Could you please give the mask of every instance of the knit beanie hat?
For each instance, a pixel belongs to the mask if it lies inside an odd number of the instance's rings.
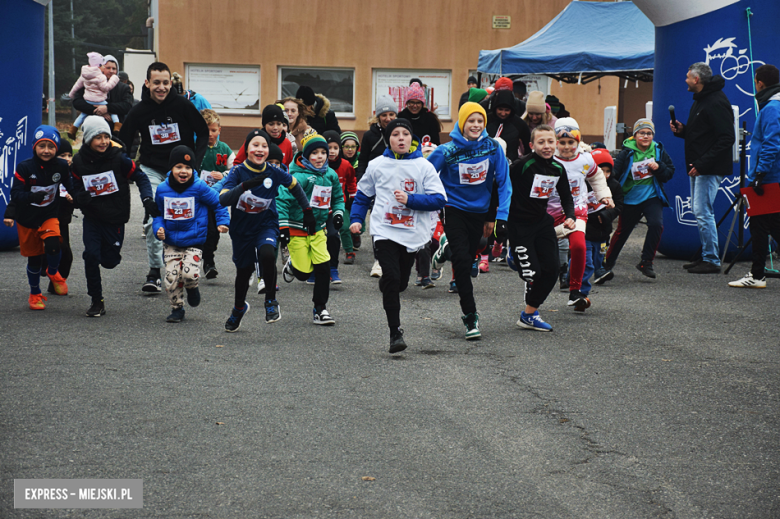
[[[92,67],[99,67],[103,65],[103,57],[100,53],[94,52],[87,53],[89,65]]]
[[[244,147],[244,151],[248,153],[249,149],[249,145],[252,140],[256,137],[261,137],[265,139],[266,143],[271,144],[271,140],[269,135],[263,130],[259,129],[254,129],[248,134],[245,140]]]
[[[322,136],[328,144],[335,143],[339,144],[339,148],[341,145],[341,137],[339,133],[334,130],[328,130],[323,132]]]
[[[513,87],[513,84],[511,79],[503,77],[496,81],[495,86],[495,91],[501,91],[505,90],[512,91]]]
[[[296,93],[296,98],[302,100],[305,105],[309,106],[314,105],[316,101],[315,94],[312,88],[305,85],[299,87]]]
[[[529,113],[543,114],[546,113],[546,106],[544,93],[540,91],[531,91],[528,96],[526,103],[526,112]]]
[[[564,117],[556,121],[554,129],[555,130],[556,138],[560,139],[563,138],[571,138],[579,142],[581,141],[581,133],[577,121],[570,117]]]
[[[315,132],[306,137],[302,138],[303,156],[304,158],[308,159],[313,152],[317,149],[320,148],[324,149],[327,154],[328,150],[328,145],[326,140],[320,135]]]
[[[384,113],[398,113],[398,109],[396,104],[392,97],[388,95],[384,94],[379,96],[378,96],[375,107],[375,116],[378,117]]]
[[[183,164],[195,170],[194,157],[194,153],[187,145],[180,145],[173,148],[169,156],[168,167],[169,172],[173,167],[179,164]]]
[[[266,159],[268,161],[274,160],[278,160],[280,164],[284,164],[284,154],[279,146],[273,143],[269,143],[269,150],[268,155]]]
[[[513,91],[520,97],[524,97],[527,92],[527,86],[522,80],[518,79],[513,82]]]
[[[425,94],[424,89],[420,86],[416,84],[413,84],[407,88],[407,101],[414,100],[422,102],[425,106]]]
[[[106,134],[111,136],[111,131],[106,119],[100,116],[92,115],[87,117],[81,127],[83,131],[83,144],[89,144],[93,138],[101,134]]]
[[[59,150],[60,143],[61,141],[59,131],[55,127],[47,125],[39,125],[34,132],[34,139],[33,148],[41,141],[51,141]],[[102,117],[92,116],[102,119],[105,121]]]
[[[102,65],[104,65],[109,62],[114,62],[118,67],[118,61],[114,56],[109,54],[102,57]]]
[[[389,137],[392,133],[395,128],[400,127],[407,129],[412,136],[414,136],[413,129],[411,123],[407,119],[401,118],[397,118],[390,122],[384,130],[385,134]]]
[[[655,134],[654,123],[650,119],[644,118],[639,118],[636,122],[633,128],[633,136],[639,131],[643,129],[648,129]]]
[[[272,104],[265,107],[262,112],[262,121],[263,127],[271,122],[276,121],[286,123],[285,113],[278,105]]]
[[[346,142],[348,140],[354,140],[359,147],[360,143],[359,138],[355,132],[347,131],[341,133],[341,145],[343,146]]]
[[[514,110],[515,106],[515,99],[514,95],[511,90],[497,90],[493,98],[492,105],[495,109],[501,106]]]
[[[487,90],[476,88],[469,89],[469,94],[468,101],[478,103],[484,99],[488,94]]]
[[[462,132],[463,127],[470,116],[474,113],[480,113],[483,117],[486,123],[487,119],[487,115],[483,107],[477,103],[469,101],[463,104],[458,113],[458,127]]]
[[[67,153],[73,154],[73,151],[71,143],[66,139],[61,139],[59,146],[58,144],[57,154],[58,156]]]
[[[474,83],[474,84],[478,84],[477,78],[473,76],[469,76],[467,80],[467,84]]]
[[[611,155],[608,150],[599,148],[592,150],[591,154],[597,166],[600,166],[607,163],[610,167],[614,167],[614,161]]]

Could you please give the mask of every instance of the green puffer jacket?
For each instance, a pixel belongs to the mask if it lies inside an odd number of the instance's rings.
[[[330,210],[335,215],[344,215],[345,208],[343,191],[337,174],[334,170],[329,168],[324,174],[306,168],[300,161],[301,154],[297,153],[294,157],[290,169],[290,173],[300,184],[309,199],[316,221],[318,230],[325,229]],[[276,202],[279,218],[279,228],[288,227],[292,229],[305,230],[303,223],[303,212],[293,195],[286,189],[280,189]]]

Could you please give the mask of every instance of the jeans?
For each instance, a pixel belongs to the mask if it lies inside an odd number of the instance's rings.
[[[586,240],[586,263],[581,285],[580,292],[587,296],[590,292],[592,287],[590,281],[591,277],[597,269],[601,268],[602,261],[601,250],[601,242],[597,242]]]
[[[647,224],[647,230],[641,256],[641,261],[652,263],[657,251],[663,231],[663,203],[656,196],[636,205],[630,205],[626,204],[618,220],[618,226],[612,237],[606,257],[605,268],[611,270],[614,266],[623,247],[634,229],[644,214]]]
[[[691,203],[696,220],[702,247],[702,260],[720,267],[718,236],[714,211],[714,203],[720,184],[724,177],[715,175],[701,175],[696,177],[690,177],[691,197]]]
[[[146,234],[146,242],[149,267],[160,269],[164,268],[163,255],[163,242],[155,238],[153,230],[153,218],[150,217],[143,227]],[[143,165],[139,165],[142,172],[146,174],[151,184],[153,194],[153,198],[156,193],[157,187],[166,179],[167,173],[158,171],[149,167]]]

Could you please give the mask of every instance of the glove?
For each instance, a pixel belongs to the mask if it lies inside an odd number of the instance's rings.
[[[143,205],[148,216],[154,218],[162,216],[162,214],[159,210],[157,205],[152,198],[147,198],[143,200]]]
[[[333,226],[337,229],[335,230],[339,230],[342,228],[344,221],[343,216],[340,214],[335,214],[333,218]]]
[[[263,183],[266,178],[264,175],[257,175],[251,179],[246,181],[242,183],[242,190],[246,191],[250,190],[263,184]]]
[[[758,180],[754,180],[750,185],[758,196],[763,196],[764,192],[763,188],[760,184]]]
[[[307,231],[308,235],[312,235],[316,234],[317,230],[316,220],[314,216],[311,207],[303,210],[303,222],[304,226]]]
[[[9,219],[16,220],[16,207],[15,203],[9,203],[6,207],[5,214],[4,212],[4,217],[5,219]]]
[[[496,239],[502,242],[506,239],[507,235],[507,222],[504,220],[496,220],[494,228],[494,235]]]
[[[42,191],[32,192],[29,199],[31,203],[36,204],[40,204],[45,198],[45,193]]]
[[[86,191],[80,191],[76,196],[76,201],[80,207],[84,207],[88,205],[92,202],[92,197],[90,193]]]
[[[282,246],[285,247],[289,244],[290,240],[290,232],[289,228],[281,228],[280,230],[279,241]]]

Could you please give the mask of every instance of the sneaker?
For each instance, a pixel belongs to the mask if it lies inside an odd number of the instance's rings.
[[[697,266],[704,260],[702,258],[698,258],[694,260],[683,265],[683,268],[687,270]]]
[[[330,315],[328,311],[324,308],[318,312],[315,306],[313,310],[313,324],[318,325],[334,325],[335,321]]]
[[[417,277],[414,283],[415,286],[422,286],[422,277]]]
[[[492,257],[494,258],[493,261],[501,261],[500,256],[502,251],[502,247],[503,247],[501,242],[496,241],[493,246],[491,252]]]
[[[474,312],[467,315],[462,316],[462,320],[467,330],[465,336],[466,340],[477,340],[481,338],[481,333],[479,329],[479,318],[478,313]]]
[[[431,269],[431,273],[430,278],[433,281],[437,281],[442,278],[443,273],[443,269],[439,268],[441,269]]]
[[[516,324],[518,327],[531,330],[545,332],[552,332],[552,326],[547,323],[539,316],[539,312],[536,311],[532,314],[527,314],[522,311],[520,317]]]
[[[473,278],[477,278],[480,272],[480,261],[481,260],[477,259],[472,263],[471,272],[471,277]]]
[[[516,262],[515,259],[514,254],[510,249],[507,253],[506,258],[506,262],[510,269],[516,272],[518,271],[518,267]]]
[[[227,320],[225,324],[225,332],[235,332],[239,329],[242,319],[250,309],[250,306],[248,302],[245,302],[245,306],[243,310],[239,310],[234,307],[231,312],[231,314]]]
[[[355,251],[359,251],[361,246],[361,235],[358,233],[354,233],[352,234],[353,244],[353,250]]]
[[[142,287],[142,291],[148,293],[161,293],[162,291],[159,269],[150,269],[149,273],[147,274],[146,281]]]
[[[479,263],[479,271],[482,273],[488,273],[490,272],[488,260],[486,259],[482,259]]]
[[[405,350],[407,346],[403,338],[403,330],[399,328],[394,331],[391,334],[389,349],[389,353],[392,354],[398,353]]]
[[[614,278],[614,273],[610,270],[606,270],[598,276],[596,278],[594,281],[594,284],[599,285],[601,285],[607,281],[608,281]]]
[[[570,284],[569,286],[568,264],[565,264],[561,266],[559,274],[559,289],[562,291],[568,291]]]
[[[60,273],[58,272],[53,275],[48,274],[48,269],[46,274],[50,281],[50,286],[54,287],[54,294],[63,296],[68,294],[68,286],[66,280],[62,277]]]
[[[421,281],[421,285],[420,285],[423,289],[427,289],[434,288],[436,284],[432,281],[430,277],[423,277]]]
[[[265,303],[266,318],[266,323],[272,323],[281,320],[280,308],[279,304],[277,300],[266,300]]]
[[[712,263],[705,261],[703,261],[696,266],[687,269],[689,273],[700,274],[715,274],[720,273],[721,267]]]
[[[641,261],[636,267],[643,275],[649,278],[654,279],[657,277],[654,271],[653,267],[652,262],[646,261]],[[720,270],[718,266],[718,273]]]
[[[354,252],[347,252],[345,256],[344,264],[349,265],[350,265],[354,264],[356,256]]]
[[[258,288],[257,293],[260,294],[265,294],[266,290],[265,282],[263,279],[259,279],[258,282]]]
[[[314,285],[315,283],[315,275],[313,271],[312,271],[309,277],[305,282],[306,284],[310,285]]]
[[[331,284],[342,284],[342,280],[339,276],[338,269],[334,267],[333,266],[330,270],[330,280]]]
[[[745,288],[766,288],[766,278],[756,279],[752,276],[752,272],[750,272],[742,278],[738,280],[728,283],[728,286],[732,287]]]
[[[205,265],[204,266],[204,271],[206,279],[215,279],[218,275],[218,271],[215,266],[214,264],[207,264]]]
[[[194,288],[190,288],[186,289],[187,295],[187,302],[190,307],[197,307],[201,301],[201,297],[198,286]]]
[[[171,313],[166,319],[166,322],[171,323],[180,323],[184,319],[185,315],[185,311],[183,307],[174,308]]]
[[[282,273],[283,280],[287,283],[291,283],[295,280],[295,276],[292,270],[292,266],[289,258],[285,263],[283,268]]]
[[[451,293],[458,293],[458,291],[456,283],[453,279],[452,281],[450,281],[448,292]]]
[[[507,260],[508,254],[508,248],[504,248],[501,253],[500,260],[500,261],[504,262]]]
[[[567,306],[575,307],[574,308],[575,311],[582,312],[591,306],[591,302],[584,294],[579,291],[574,291],[574,290],[570,292],[569,299]]]
[[[281,249],[282,263],[284,264],[289,260],[290,256],[289,250],[287,246],[282,246]]]
[[[374,264],[370,272],[370,277],[379,278],[382,276],[382,269],[378,261],[379,260],[375,260]]]
[[[102,299],[99,300],[93,299],[92,303],[90,307],[86,312],[86,317],[99,317],[106,314],[104,300]]]
[[[436,252],[432,256],[432,264],[431,266],[432,270],[439,270],[444,264],[448,260],[444,259],[447,258],[449,254],[449,244],[447,238],[445,234],[442,234],[439,240],[439,247]]]
[[[30,294],[28,300],[30,310],[45,310],[45,301],[47,301],[47,298],[41,294]]]

